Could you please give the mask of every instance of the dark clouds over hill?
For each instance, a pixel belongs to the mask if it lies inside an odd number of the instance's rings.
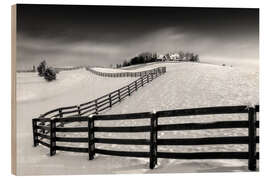
[[[28,5],[18,5],[17,22],[18,41],[17,45],[18,49],[17,58],[19,68],[29,67],[33,64],[37,64],[44,57],[50,64],[59,66],[68,65],[107,65],[122,62],[125,58],[129,58],[143,51],[152,51],[163,53],[170,51],[184,50],[191,51],[200,54],[201,59],[218,59],[222,61],[240,61],[243,63],[248,63],[258,61],[259,35],[259,13],[258,9],[183,8],[167,7],[168,8],[154,7],[124,7],[102,6],[84,6]]]

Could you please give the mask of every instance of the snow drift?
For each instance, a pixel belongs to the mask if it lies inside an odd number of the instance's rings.
[[[88,154],[83,154],[58,151],[54,157],[47,157],[48,149],[42,147],[32,148],[32,138],[31,119],[41,113],[60,106],[78,104],[84,102],[86,98],[104,95],[107,91],[110,92],[113,88],[117,89],[125,84],[134,80],[133,78],[106,78],[92,75],[84,70],[75,70],[77,71],[61,72],[59,75],[59,80],[53,84],[40,82],[30,73],[18,75],[17,100],[18,98],[17,111],[18,133],[18,174],[24,175],[31,174],[68,174],[133,173],[209,172],[216,171],[247,171],[247,160],[182,160],[158,159],[159,164],[157,169],[149,170],[148,159],[143,159],[97,155],[94,160],[88,161]],[[166,66],[167,70],[166,74],[160,77],[145,87],[141,88],[135,93],[124,101],[104,113],[106,114],[141,112],[156,110],[162,110],[216,106],[222,106],[252,104],[259,104],[259,95],[258,72],[248,72],[240,69],[207,64],[193,63],[163,63],[161,64],[154,64],[128,71],[141,71],[160,66]],[[233,136],[247,135],[247,130],[233,129],[222,129],[216,130],[183,131],[161,132],[158,134],[159,138],[179,138]],[[158,151],[177,152],[242,151],[247,151],[247,145],[209,145],[204,146],[165,146],[159,147]],[[247,120],[246,116],[234,114],[236,115],[219,115],[195,116],[171,118],[161,118],[158,123],[195,122],[204,122],[224,120]],[[151,123],[148,118],[144,120],[116,121],[97,122],[97,126],[123,126],[142,125]],[[96,146],[101,148],[113,150],[142,151],[149,151],[149,146],[138,146],[97,144]],[[125,138],[134,138],[134,134],[130,133],[97,133],[96,137]],[[94,68],[103,72],[121,72],[127,70],[115,69]],[[149,138],[149,133],[136,133],[136,138]],[[76,144],[66,143],[66,145],[81,147],[85,147],[87,145],[82,143]],[[74,133],[73,137],[82,137],[87,135],[83,133]],[[67,126],[86,126],[82,123],[74,123]]]

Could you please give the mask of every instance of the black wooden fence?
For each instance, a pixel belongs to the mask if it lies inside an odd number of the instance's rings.
[[[45,113],[39,117],[44,118],[48,117],[49,118],[60,117],[60,118],[72,116],[80,116],[94,114],[98,114],[103,111],[110,108],[115,104],[120,102],[125,98],[129,96],[140,88],[144,86],[146,84],[151,82],[158,77],[166,72],[166,67],[158,67],[160,68],[156,68],[146,71],[143,72],[141,77],[140,77],[131,83],[121,88],[107,94],[96,99],[92,100],[88,102],[73,106],[63,107],[59,107],[61,108],[54,109]],[[100,75],[108,77],[114,76],[110,74],[112,73],[107,74],[105,73],[99,74],[99,73],[96,75]],[[129,76],[130,74],[131,73],[125,74],[118,73],[119,77]],[[90,71],[96,74],[97,72],[90,69],[87,69]]]
[[[158,67],[160,68],[156,68],[149,70],[148,70],[137,72],[124,72],[114,73],[110,73],[100,72],[95,70],[91,68],[87,68],[87,70],[97,75],[105,77],[118,77],[116,78],[121,77],[137,77],[146,76],[148,74],[158,74],[156,73],[161,74],[162,72],[162,74],[166,72],[166,67]]]
[[[240,106],[212,107],[188,109],[182,109],[162,111],[125,114],[101,115],[96,115],[76,117],[58,118],[39,118],[33,119],[33,128],[34,146],[41,144],[49,148],[50,148],[50,155],[53,156],[58,151],[67,151],[88,153],[91,161],[96,153],[108,155],[133,157],[142,158],[149,158],[150,162],[150,168],[153,169],[157,163],[158,158],[185,159],[248,159],[248,169],[252,171],[256,171],[256,160],[259,159],[259,152],[256,152],[256,143],[259,143],[259,136],[256,135],[256,129],[259,128],[259,122],[257,119],[257,114],[259,111],[259,105],[254,107]],[[215,129],[226,129],[230,128],[247,128],[248,132],[248,136],[221,137],[217,137],[182,139],[158,139],[158,131],[181,131],[192,130]],[[174,145],[220,145],[222,144],[248,144],[248,152],[196,152],[188,153],[166,152],[157,152],[157,146]],[[213,115],[216,114],[248,114],[248,119],[244,121],[222,121],[207,123],[191,123],[169,124],[158,124],[158,118],[181,116],[208,115]],[[150,119],[150,125],[146,126],[116,127],[96,127],[94,122],[98,121],[115,120],[145,119],[146,118]],[[101,149],[94,146],[97,143],[132,145],[145,145],[150,146],[150,152],[138,152],[118,151]],[[150,132],[150,139],[122,139],[100,138],[95,138],[95,132],[108,132],[127,133]],[[56,136],[56,133],[64,132],[68,133],[77,132],[88,132],[88,137],[84,138],[73,137],[60,137]],[[64,123],[79,122],[87,122],[88,126],[86,127],[70,127],[72,128],[57,127],[57,124]],[[57,145],[57,142],[88,143],[88,148],[69,147]],[[49,127],[40,125],[38,124],[49,121],[50,125]],[[39,132],[39,130],[45,130],[50,132],[49,135],[46,135]],[[44,139],[48,139],[47,143]]]

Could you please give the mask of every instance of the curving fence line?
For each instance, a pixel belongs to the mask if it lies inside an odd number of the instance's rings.
[[[115,104],[122,101],[125,98],[129,96],[140,88],[144,86],[146,84],[151,82],[158,77],[165,73],[166,73],[166,67],[157,67],[159,68],[152,69],[148,71],[144,71],[141,77],[140,77],[131,83],[121,88],[107,94],[91,101],[77,105],[57,108],[40,115],[40,118],[54,118],[58,117],[60,118],[72,116],[78,116],[94,114],[98,114],[103,111],[107,109],[112,107]],[[86,69],[90,71],[90,72],[94,72],[94,71],[89,68]],[[95,70],[95,74],[100,75]],[[103,72],[103,76],[106,76],[106,72],[105,75]]]
[[[101,72],[94,70],[91,68],[85,68],[89,71],[97,75],[105,77],[118,77],[116,78],[121,77],[137,77],[146,76],[148,74],[158,74],[156,73],[162,74],[166,72],[166,67],[158,67],[160,68],[156,68],[149,70],[138,72],[128,72],[112,73],[107,73]]]
[[[49,148],[51,156],[55,155],[56,151],[65,151],[89,153],[89,160],[93,160],[95,154],[100,154],[118,156],[122,156],[142,158],[149,158],[149,166],[152,170],[157,163],[158,158],[183,159],[248,159],[248,169],[252,171],[256,170],[257,159],[259,159],[259,152],[256,152],[256,144],[259,143],[259,136],[256,135],[257,128],[259,128],[259,122],[257,119],[257,114],[259,111],[259,104],[254,107],[242,106],[208,107],[204,108],[182,109],[150,112],[123,114],[99,115],[59,118],[52,119],[48,118],[39,118],[33,119],[33,135],[34,147],[40,144]],[[180,131],[212,129],[227,129],[244,128],[248,129],[248,136],[242,136],[215,137],[182,139],[158,139],[158,132],[163,131]],[[158,152],[158,146],[164,146],[171,145],[175,146],[196,145],[223,145],[226,144],[248,144],[248,152],[187,152],[183,153],[171,152]],[[216,114],[247,114],[249,119],[238,121],[222,121],[202,123],[190,123],[168,124],[158,124],[158,119],[166,117],[189,116],[218,115]],[[150,120],[150,125],[146,126],[102,127],[96,126],[94,122],[99,121],[131,120],[132,119]],[[100,138],[95,137],[95,132],[126,133],[131,133],[146,132],[150,133],[150,139],[122,139]],[[97,147],[99,143],[111,144],[134,145],[145,145],[150,147],[150,152],[140,152],[120,151],[101,149]],[[71,128],[57,127],[57,123],[64,123],[80,122],[87,122],[85,127],[73,127]],[[57,142],[88,143],[88,148],[70,147],[57,145]],[[72,134],[72,132],[88,132],[88,137],[81,138],[69,136],[70,137],[61,137],[58,135],[64,132]],[[50,122],[50,127],[42,126],[37,123]],[[50,132],[48,136],[37,131],[40,130],[46,130]]]

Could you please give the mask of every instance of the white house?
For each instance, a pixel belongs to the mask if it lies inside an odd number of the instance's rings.
[[[180,57],[178,53],[170,53],[170,60],[179,60]]]
[[[157,60],[161,61],[165,61],[165,56],[163,54],[159,54],[157,57]]]

